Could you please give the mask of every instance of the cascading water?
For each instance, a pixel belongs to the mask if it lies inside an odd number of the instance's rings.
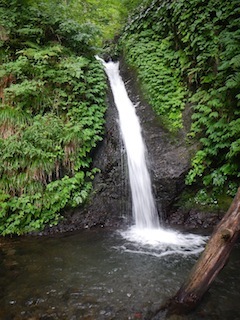
[[[158,214],[152,192],[150,176],[147,168],[146,159],[146,148],[142,136],[140,123],[135,111],[135,107],[129,98],[123,81],[119,72],[119,62],[107,62],[97,57],[103,64],[109,80],[114,99],[115,104],[117,108],[119,116],[119,122],[122,138],[126,149],[132,198],[132,208],[134,220],[134,225],[128,230],[121,233],[123,237],[130,242],[121,246],[125,251],[142,253],[147,254],[153,254],[157,256],[162,256],[175,253],[188,254],[194,254],[202,251],[205,238],[191,234],[184,235],[174,231],[163,229],[160,225]]]
[[[109,79],[115,102],[119,115],[119,123],[122,137],[126,150],[128,162],[130,184],[131,188],[132,196],[133,214],[136,227],[141,228],[159,228],[159,223],[158,214],[156,208],[151,188],[151,183],[149,174],[146,163],[146,150],[141,133],[141,129],[138,117],[136,115],[135,108],[128,96],[123,82],[118,72],[118,63],[108,62],[110,63],[104,63],[105,69]]]

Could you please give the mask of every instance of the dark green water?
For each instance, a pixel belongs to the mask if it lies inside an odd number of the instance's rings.
[[[102,230],[92,230],[55,238],[27,238],[3,240],[0,244],[0,255],[1,259],[0,270],[0,320],[24,320],[41,320],[116,319],[144,319],[147,310],[158,306],[167,298],[174,294],[185,278],[198,256],[184,256],[174,255],[161,258],[141,254],[125,252],[118,249],[124,241],[117,232]],[[183,318],[194,320],[207,319],[236,320],[240,318],[240,247],[236,246],[229,262],[206,296],[200,308],[194,314]]]

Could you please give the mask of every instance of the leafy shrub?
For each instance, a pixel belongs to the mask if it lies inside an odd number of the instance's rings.
[[[240,91],[240,22],[239,18],[240,10],[239,2],[235,0],[229,2],[216,0],[205,1],[199,0],[178,0],[174,1],[164,0],[151,1],[145,0],[131,19],[125,30],[122,40],[122,45],[126,58],[131,65],[136,68],[144,90],[151,104],[156,111],[165,118],[170,130],[181,127],[181,115],[185,101],[192,106],[192,127],[188,137],[194,142],[198,141],[198,150],[192,160],[192,167],[186,178],[186,184],[198,183],[203,188],[211,189],[215,192],[223,192],[227,191],[233,195],[240,181],[239,166],[240,144],[239,107]]]
[[[43,228],[46,224],[55,225],[61,218],[61,209],[68,207],[75,207],[84,203],[89,194],[96,169],[91,168],[91,155],[98,142],[102,139],[104,124],[106,79],[103,69],[93,57],[89,57],[92,51],[92,30],[85,30],[85,26],[80,26],[76,23],[64,22],[54,16],[50,20],[44,12],[39,12],[39,8],[29,5],[17,7],[23,16],[11,6],[16,2],[5,3],[5,8],[0,8],[0,16],[13,9],[9,17],[9,21],[3,20],[4,28],[9,36],[4,39],[3,47],[8,47],[0,68],[0,212],[0,231],[1,235],[14,234],[20,234]],[[80,33],[84,29],[87,34]]]
[[[131,35],[123,40],[128,63],[135,68],[136,68],[144,91],[150,103],[158,115],[162,116],[165,124],[169,129],[174,130],[182,126],[182,112],[184,105],[185,89],[181,81],[180,74],[180,65],[178,60],[178,56],[171,48],[173,43],[171,38],[167,37],[163,39],[159,38],[153,31],[148,30],[146,31],[142,31],[138,34]]]

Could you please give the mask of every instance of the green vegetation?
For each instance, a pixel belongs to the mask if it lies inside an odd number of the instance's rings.
[[[12,234],[19,234],[43,228],[45,224],[54,225],[61,219],[60,211],[66,207],[74,207],[85,202],[91,188],[91,181],[96,170],[91,168],[91,153],[97,142],[102,139],[105,107],[105,92],[106,84],[104,72],[98,62],[94,58],[95,49],[94,44],[98,33],[95,25],[80,24],[76,21],[69,19],[64,13],[66,8],[58,2],[53,2],[9,1],[2,1],[0,8],[0,58],[1,62],[0,75],[0,199],[0,231],[1,235]]]
[[[97,170],[91,166],[93,152],[104,133],[104,125],[106,81],[103,69],[93,56],[98,53],[105,42],[109,41],[118,33],[130,10],[138,4],[139,0],[132,1],[130,5],[127,0],[80,0],[2,0],[0,4],[0,235],[21,234],[35,230],[43,229],[45,225],[56,225],[61,218],[62,209],[82,205],[87,200],[92,184],[92,180]]]
[[[186,90],[182,82],[180,65],[178,59],[178,53],[172,50],[171,45],[171,38],[168,36],[162,40],[153,30],[140,30],[135,33],[125,36],[122,41],[127,62],[137,70],[139,79],[142,85],[143,90],[149,102],[157,114],[162,116],[163,123],[172,131],[182,127],[181,117],[185,104],[185,98]]]
[[[240,122],[239,117],[240,95],[240,6],[237,0],[228,1],[218,0],[205,1],[201,0],[173,0],[158,0],[156,1],[144,1],[142,5],[132,18],[131,22],[126,28],[121,41],[125,56],[129,64],[136,68],[140,80],[145,93],[156,112],[163,117],[165,123],[172,132],[182,126],[182,111],[186,103],[192,107],[192,127],[188,138],[194,142],[198,141],[199,148],[192,160],[192,168],[186,178],[186,183],[192,185],[197,182],[201,189],[200,195],[195,198],[200,199],[202,194],[207,195],[212,194],[213,199],[222,192],[233,196],[239,183],[240,173],[239,166],[240,152]]]
[[[127,19],[129,12],[135,8],[137,4],[141,3],[141,0],[120,0],[122,1],[116,0],[73,0],[68,2],[67,9],[68,13],[68,17],[72,18],[76,21],[80,23],[86,23],[95,26],[98,30],[97,44],[102,45],[107,41],[112,41],[114,37],[118,35]]]
[[[128,63],[136,70],[145,94],[157,114],[161,116],[166,127],[175,132],[182,127],[182,113],[186,105],[192,109],[192,125],[189,140],[198,143],[198,150],[192,160],[192,167],[185,181],[190,185],[197,184],[196,202],[216,204],[222,191],[233,196],[239,183],[240,130],[239,111],[240,101],[240,8],[238,0],[227,1],[219,0],[157,0],[153,1],[103,0],[2,0],[0,4],[0,235],[21,234],[56,224],[61,218],[61,211],[65,208],[74,207],[86,203],[96,169],[91,166],[94,149],[103,136],[106,86],[105,75],[101,66],[93,56],[101,52],[121,35],[120,46]],[[127,20],[128,12],[135,10],[123,33],[121,28]]]

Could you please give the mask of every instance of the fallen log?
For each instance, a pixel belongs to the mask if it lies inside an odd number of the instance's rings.
[[[201,300],[204,294],[208,289],[218,274],[227,262],[231,251],[240,233],[240,187],[230,207],[225,215],[216,227],[205,248],[202,254],[190,273],[188,278],[178,291],[173,298],[172,298],[162,307],[155,313],[154,318],[159,311],[166,310],[168,315],[178,314],[179,315],[188,313],[194,309]]]

